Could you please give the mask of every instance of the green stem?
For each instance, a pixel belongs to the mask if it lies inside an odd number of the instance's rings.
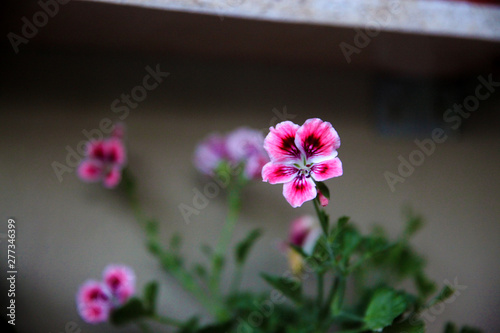
[[[216,315],[220,312],[222,305],[209,298],[203,289],[192,277],[189,272],[180,266],[176,266],[175,269],[169,269],[170,265],[166,265],[165,262],[171,262],[176,259],[169,252],[162,249],[157,249],[158,252],[152,252],[160,261],[165,269],[172,275],[185,290],[193,294],[193,295],[211,314]],[[137,195],[135,181],[134,179],[128,170],[124,170],[122,181],[129,204],[133,210],[134,216],[138,223],[146,232],[146,244],[156,243],[157,241],[156,237],[147,232],[147,226],[149,219],[143,210]]]
[[[320,208],[319,198],[314,198],[313,201],[314,206],[323,231],[323,232],[327,238],[328,236],[328,224],[329,224],[327,216],[322,207]]]
[[[335,291],[334,292],[332,303],[331,302],[331,307],[333,315],[336,315],[340,314],[342,308],[345,291],[346,283],[345,277],[341,276],[339,276],[336,282],[337,282],[337,286]]]
[[[212,273],[209,282],[209,287],[214,297],[220,297],[220,281],[224,262],[227,249],[231,240],[233,233],[235,227],[238,219],[241,206],[241,199],[240,195],[241,185],[237,183],[235,184],[230,184],[228,196],[228,204],[229,208],[225,224],[221,232],[221,234],[212,258]]]

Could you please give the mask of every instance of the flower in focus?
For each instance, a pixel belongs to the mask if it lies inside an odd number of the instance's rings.
[[[289,234],[288,243],[296,246],[302,249],[305,254],[312,255],[317,241],[322,233],[320,225],[314,217],[307,215],[295,219],[291,224]],[[288,253],[290,266],[293,272],[297,274],[301,272],[304,264],[303,259],[299,253],[290,247]]]
[[[135,275],[132,269],[123,265],[108,265],[103,273],[103,281],[89,280],[84,283],[79,289],[76,296],[77,308],[82,319],[88,323],[95,324],[107,321],[113,309],[120,305],[124,305],[135,292]]]
[[[105,187],[112,188],[118,185],[121,179],[121,172],[126,162],[126,151],[122,140],[124,131],[122,124],[117,126],[113,132],[113,136],[109,138],[100,140],[95,140],[88,142],[86,149],[86,155],[80,164],[77,172],[79,176],[83,181],[92,182],[102,181]]]
[[[218,134],[211,134],[197,146],[194,156],[194,163],[196,167],[201,173],[211,176],[215,176],[219,167],[225,163],[231,168],[236,168],[242,164],[244,168],[243,171],[246,179],[256,179],[260,177],[263,167],[269,160],[266,153],[263,148],[264,136],[257,130],[243,127],[235,130],[229,133],[225,136]]]
[[[134,294],[135,290],[135,275],[133,271],[128,267],[123,265],[110,265],[105,268],[103,274],[103,278],[104,282],[110,290],[113,296],[118,302],[121,305],[125,303]]]
[[[272,184],[284,183],[283,194],[286,199],[294,208],[300,206],[306,201],[313,200],[318,194],[315,181],[323,181],[333,177],[341,176],[343,172],[341,162],[337,155],[337,150],[340,146],[340,139],[337,133],[330,123],[317,118],[307,120],[302,126],[287,121],[277,124],[275,128],[271,127],[270,132],[265,139],[264,148],[269,155],[271,161],[262,168],[262,179]]]

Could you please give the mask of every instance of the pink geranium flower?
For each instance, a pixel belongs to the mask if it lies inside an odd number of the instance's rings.
[[[103,279],[106,286],[110,289],[111,293],[118,303],[121,305],[127,302],[130,297],[135,293],[135,275],[132,269],[126,266],[122,265],[110,265],[105,268],[103,275]]]
[[[220,163],[227,159],[228,157],[226,145],[226,138],[218,134],[212,134],[201,142],[197,147],[194,154],[194,163],[196,168],[202,173],[206,175],[213,176],[216,169],[219,167]]]
[[[113,134],[111,138],[100,140],[95,140],[88,142],[86,149],[86,157],[80,164],[77,171],[78,175],[83,181],[92,182],[102,181],[105,187],[112,188],[118,185],[121,179],[121,172],[126,162],[126,151],[122,140],[123,134],[123,127],[120,126]]]
[[[111,307],[111,291],[104,283],[93,280],[87,280],[80,288],[77,294],[77,308],[82,319],[89,323],[97,323],[107,321]]]
[[[243,170],[244,174],[247,179],[259,179],[261,175],[262,167],[270,160],[263,148],[264,136],[257,130],[243,127],[235,130],[224,136],[219,134],[212,134],[200,143],[195,150],[194,159],[194,163],[197,169],[202,173],[213,177],[220,166],[225,163],[232,168],[236,168],[240,165],[243,165]]]
[[[315,181],[323,181],[333,177],[341,176],[343,172],[341,162],[337,155],[337,150],[340,146],[340,139],[337,133],[330,123],[317,118],[307,120],[302,126],[287,121],[280,123],[274,128],[270,127],[270,132],[265,139],[264,147],[272,161],[263,166],[262,175],[263,181],[268,181],[272,184],[284,183],[283,194],[287,201],[294,207],[299,207],[306,201],[313,200],[318,195]]]
[[[117,307],[126,303],[135,292],[135,275],[132,269],[123,265],[108,265],[103,272],[103,281],[89,280],[84,283],[79,289],[76,296],[77,306],[78,311],[82,319],[88,323],[95,324],[107,321],[112,311]]]
[[[262,168],[269,160],[268,156],[263,148],[264,137],[260,131],[243,127],[235,130],[228,134],[226,140],[226,144],[229,160],[235,166],[240,163],[244,163],[244,170],[245,176],[249,179],[257,179],[261,177]]]

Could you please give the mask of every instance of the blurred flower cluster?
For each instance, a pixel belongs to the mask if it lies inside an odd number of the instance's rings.
[[[107,321],[113,309],[126,303],[135,292],[135,275],[132,269],[127,266],[121,265],[109,265],[104,269],[102,281],[92,280],[86,281],[80,288],[77,294],[77,308],[82,319],[89,323],[98,323]]]

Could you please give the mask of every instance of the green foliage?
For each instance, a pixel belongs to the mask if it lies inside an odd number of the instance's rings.
[[[157,282],[155,281],[148,283],[144,288],[143,303],[145,308],[148,313],[152,314],[156,313],[156,302],[158,294],[158,291],[159,287]]]
[[[260,229],[255,229],[248,234],[246,238],[236,245],[235,254],[235,259],[237,263],[237,264],[242,265],[246,260],[250,251],[250,250],[259,237],[261,236],[262,232]]]
[[[122,325],[130,323],[144,318],[150,315],[150,314],[144,306],[143,302],[137,298],[131,298],[126,304],[115,310],[111,314],[110,321],[115,325]]]
[[[364,318],[365,323],[367,328],[376,331],[378,331],[392,324],[393,320],[401,314],[407,309],[407,299],[404,294],[389,288],[383,288],[377,290],[374,294],[368,305]]]
[[[278,277],[269,275],[264,273],[261,273],[262,278],[273,287],[278,290],[291,300],[297,303],[302,303],[302,285],[299,279],[297,278]]]
[[[158,293],[158,283],[154,281],[145,285],[142,299],[135,297],[131,298],[127,303],[112,312],[110,320],[114,325],[122,325],[137,321],[146,319],[154,316],[156,312],[156,301]]]
[[[134,298],[111,314],[111,322],[116,325],[131,323],[141,323],[150,320],[177,327],[178,333],[324,333],[332,331],[350,333],[377,331],[387,333],[425,333],[425,323],[417,319],[420,312],[452,296],[454,291],[451,287],[445,286],[431,298],[436,291],[436,284],[428,278],[425,272],[426,260],[411,246],[410,239],[423,227],[423,219],[408,209],[405,213],[407,221],[399,237],[391,240],[382,228],[378,227],[368,234],[362,234],[348,217],[342,216],[333,224],[317,198],[313,201],[322,232],[316,243],[312,253],[305,253],[301,247],[289,244],[303,262],[304,269],[301,275],[284,274],[277,276],[261,273],[261,277],[271,286],[270,293],[239,292],[239,284],[244,264],[262,232],[254,229],[234,247],[235,263],[231,288],[220,288],[222,273],[226,266],[227,246],[241,206],[240,190],[249,181],[240,173],[234,174],[234,167],[222,162],[216,172],[218,178],[229,180],[227,195],[229,209],[227,223],[221,233],[222,242],[213,248],[203,244],[201,250],[210,264],[196,263],[186,270],[181,252],[181,236],[174,234],[165,248],[160,240],[158,220],[146,218],[138,204],[135,181],[128,171],[124,170],[122,186],[138,220],[145,230],[147,249],[158,259],[165,271],[171,275],[211,313],[215,321],[205,324],[196,316],[181,322],[157,315],[158,284],[154,281],[145,286],[142,298]],[[478,333],[476,329],[465,326],[459,330],[452,324],[447,324],[444,333]],[[326,197],[330,197],[329,190],[323,182],[316,182],[317,189]],[[413,282],[415,292],[402,289],[408,281]],[[302,286],[316,283],[317,289],[315,293]],[[347,298],[344,291],[353,286],[352,298]],[[222,289],[230,289],[226,296]]]

